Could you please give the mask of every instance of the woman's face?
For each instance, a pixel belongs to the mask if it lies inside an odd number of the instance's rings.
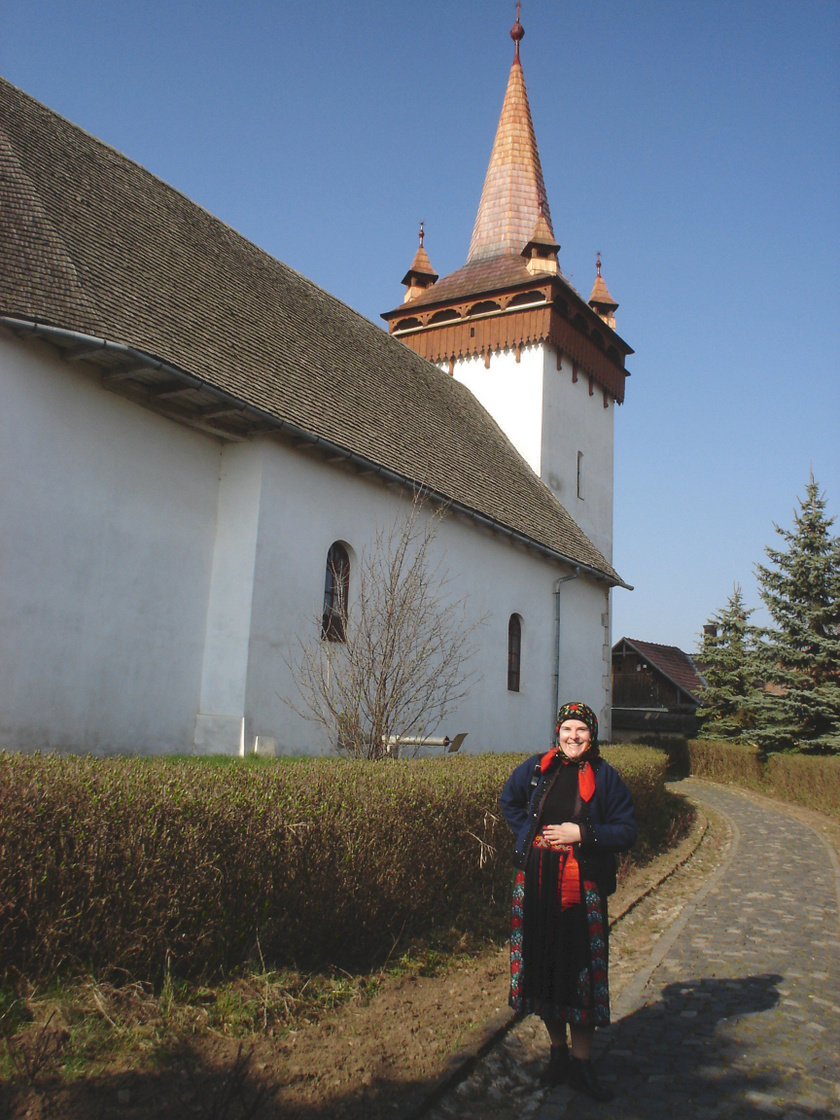
[[[577,759],[587,750],[590,744],[590,730],[587,724],[579,720],[573,719],[567,719],[560,725],[559,734],[559,745],[564,754],[571,759]]]

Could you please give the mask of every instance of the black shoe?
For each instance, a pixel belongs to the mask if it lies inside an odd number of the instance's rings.
[[[556,1046],[551,1046],[549,1060],[540,1077],[540,1083],[551,1088],[561,1085],[566,1079],[569,1067],[569,1056],[566,1044]]]
[[[605,1102],[612,1100],[614,1096],[613,1092],[602,1085],[590,1060],[579,1059],[572,1056],[569,1064],[567,1081],[569,1086],[574,1089],[583,1092],[596,1101]]]

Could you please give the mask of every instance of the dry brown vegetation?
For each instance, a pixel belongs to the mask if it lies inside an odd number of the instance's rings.
[[[12,1115],[37,1115],[41,1105],[62,1116],[219,1116],[277,1115],[267,1097],[279,1084],[293,1085],[300,1116],[318,1116],[317,1086],[298,1070],[295,1040],[315,1033],[324,1052],[345,1055],[352,1068],[354,1038],[335,1034],[342,1006],[366,1023],[382,1069],[357,1073],[371,1082],[358,1101],[334,1086],[330,1115],[373,1116],[384,1087],[427,1076],[483,1022],[490,984],[505,985],[496,948],[506,935],[511,839],[495,808],[501,783],[522,756],[473,756],[386,763],[322,761],[208,763],[0,756],[0,956],[5,974],[0,1000],[0,1105]],[[687,825],[688,816],[664,790],[665,757],[651,749],[611,748],[606,753],[632,787],[644,829],[635,858],[644,860]],[[409,1071],[389,1056],[392,1043],[413,1048]],[[389,1016],[408,1032],[397,1041],[387,1035]],[[452,974],[452,984],[441,1007],[441,978]]]
[[[260,959],[272,968],[367,970],[419,937],[478,919],[482,928],[505,919],[511,840],[496,803],[501,785],[519,756],[482,755],[376,764],[325,759],[261,765],[235,761],[223,764],[2,755],[0,761],[0,978],[5,985],[89,973],[108,981],[130,977],[159,989],[167,975],[179,979],[215,979]],[[656,752],[615,748],[644,822],[639,853],[660,846],[669,823],[660,810],[664,802],[664,761]]]

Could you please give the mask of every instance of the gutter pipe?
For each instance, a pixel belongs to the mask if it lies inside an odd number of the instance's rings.
[[[555,698],[551,724],[551,747],[555,746],[555,735],[556,717],[560,707],[559,697],[560,693],[560,666],[561,644],[560,611],[561,585],[578,578],[581,574],[581,568],[577,565],[571,573],[563,577],[558,578],[554,585],[555,609],[555,635],[556,639],[555,654],[555,670],[554,674],[555,692]]]

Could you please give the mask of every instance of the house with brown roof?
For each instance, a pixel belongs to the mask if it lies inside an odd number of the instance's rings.
[[[480,353],[458,343],[424,352],[400,320],[385,332],[218,220],[143,168],[0,79],[0,581],[3,609],[0,619],[0,748],[157,753],[168,751],[247,753],[262,736],[284,753],[318,753],[332,746],[285,703],[295,688],[288,665],[299,637],[341,638],[323,621],[337,554],[352,603],[361,559],[420,487],[450,510],[434,543],[455,594],[466,597],[468,618],[483,625],[473,684],[448,729],[468,732],[474,749],[542,748],[551,741],[558,695],[583,697],[610,727],[609,595],[622,581],[612,566],[604,526],[591,532],[577,506],[573,516],[551,483],[552,459],[536,469],[464,378],[434,364],[442,358],[505,362],[548,344],[558,367],[606,414],[623,390],[623,348],[611,328],[552,271],[546,206],[530,237],[529,262],[510,249],[468,263],[483,275],[478,287],[503,313],[477,311],[462,282],[442,286],[443,301],[430,297],[428,257],[419,252],[407,279],[418,288],[418,338],[441,307],[469,303],[456,328],[483,343]],[[487,326],[507,316],[512,333],[494,335]]]
[[[633,738],[643,733],[696,735],[697,729],[696,715],[705,681],[695,661],[678,647],[626,638],[622,638],[612,649],[612,682],[613,694],[612,733],[615,740]]]

